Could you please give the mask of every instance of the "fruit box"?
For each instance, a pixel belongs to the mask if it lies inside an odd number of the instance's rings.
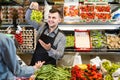
[[[95,8],[94,10],[94,5],[81,5],[79,6],[80,12],[94,12]]]
[[[80,18],[79,17],[79,8],[78,10],[79,4],[77,3],[64,3],[64,10],[63,8],[64,14],[64,22],[79,22]]]
[[[90,36],[90,31],[88,30],[79,30],[75,29],[74,31],[75,37],[75,43],[74,41],[75,46],[75,50],[78,51],[91,51],[92,48]]]
[[[96,12],[111,12],[110,5],[106,4],[108,5],[96,5],[95,8]]]

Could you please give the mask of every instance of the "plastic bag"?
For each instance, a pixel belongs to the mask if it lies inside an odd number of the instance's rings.
[[[7,31],[7,33],[12,34],[14,35],[15,39],[15,41],[18,41],[15,43],[19,43],[15,45],[19,45],[18,44],[20,45],[23,44],[22,29],[18,24],[17,26],[17,31],[16,29],[12,29],[12,27],[10,26],[6,29]],[[14,27],[13,26],[13,28],[14,28]]]
[[[101,59],[97,56],[96,57],[90,60],[90,62],[92,65],[96,65],[97,68],[100,68]]]
[[[22,33],[22,28],[18,25],[17,24],[17,29],[14,34],[15,36],[16,41],[17,40],[20,45],[23,44],[23,40]]]
[[[112,75],[113,77],[117,77],[120,76],[120,68],[118,68]]]
[[[44,21],[47,22],[49,10],[53,7],[52,6],[48,4],[46,0],[44,2],[45,6],[44,11]]]
[[[78,64],[82,64],[81,55],[80,57],[79,53],[76,53],[74,57],[74,59],[73,66],[74,66]]]
[[[82,64],[81,55],[80,57],[79,53],[75,53],[77,54],[65,54],[62,59],[59,60],[57,64],[59,66],[64,66],[71,67],[77,64]]]

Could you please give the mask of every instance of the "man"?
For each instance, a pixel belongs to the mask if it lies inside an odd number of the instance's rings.
[[[35,51],[33,55],[33,57],[31,61],[31,64],[29,65],[34,65],[36,61],[45,61],[45,64],[51,64],[56,65],[56,60],[60,59],[60,57],[61,59],[64,53],[64,50],[66,42],[66,38],[64,34],[58,29],[58,25],[61,21],[61,12],[59,10],[55,9],[51,9],[49,12],[48,17],[48,21],[47,23],[43,23],[41,27],[38,23],[37,23],[34,21],[30,20],[30,16],[32,12],[33,9],[38,10],[39,7],[37,6],[39,6],[37,2],[32,2],[29,8],[26,12],[25,19],[26,17],[27,22],[33,26],[34,28],[38,29],[37,34],[38,32],[37,37],[37,43]]]
[[[14,44],[14,40],[13,39],[9,37],[4,34],[0,33],[0,80],[15,80],[15,77],[29,77],[33,74],[34,74],[35,71],[42,66],[44,62],[39,61],[33,66],[25,66],[21,67],[21,65],[20,65],[18,60],[17,59],[16,52],[16,48]]]

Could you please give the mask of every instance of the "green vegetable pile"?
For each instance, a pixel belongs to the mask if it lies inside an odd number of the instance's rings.
[[[70,36],[66,36],[66,47],[74,47],[74,35],[68,35]]]
[[[55,66],[48,64],[50,65],[43,65],[39,70],[35,72],[35,76],[36,76],[35,80],[70,80],[71,75],[70,72],[70,68],[57,67],[53,67]]]
[[[106,36],[101,32],[103,31],[94,30],[96,31],[91,31],[90,34],[92,41],[92,47],[95,48],[105,48],[106,46]]]
[[[40,23],[42,21],[43,17],[43,13],[41,11],[33,10],[32,11],[30,19],[37,22],[38,23]]]

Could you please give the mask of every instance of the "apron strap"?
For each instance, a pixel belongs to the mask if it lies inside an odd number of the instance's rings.
[[[38,41],[38,40],[41,35],[40,34],[44,31],[41,32],[39,28],[38,30],[37,33],[38,31],[36,41]],[[44,27],[47,23],[43,23],[40,27]]]

